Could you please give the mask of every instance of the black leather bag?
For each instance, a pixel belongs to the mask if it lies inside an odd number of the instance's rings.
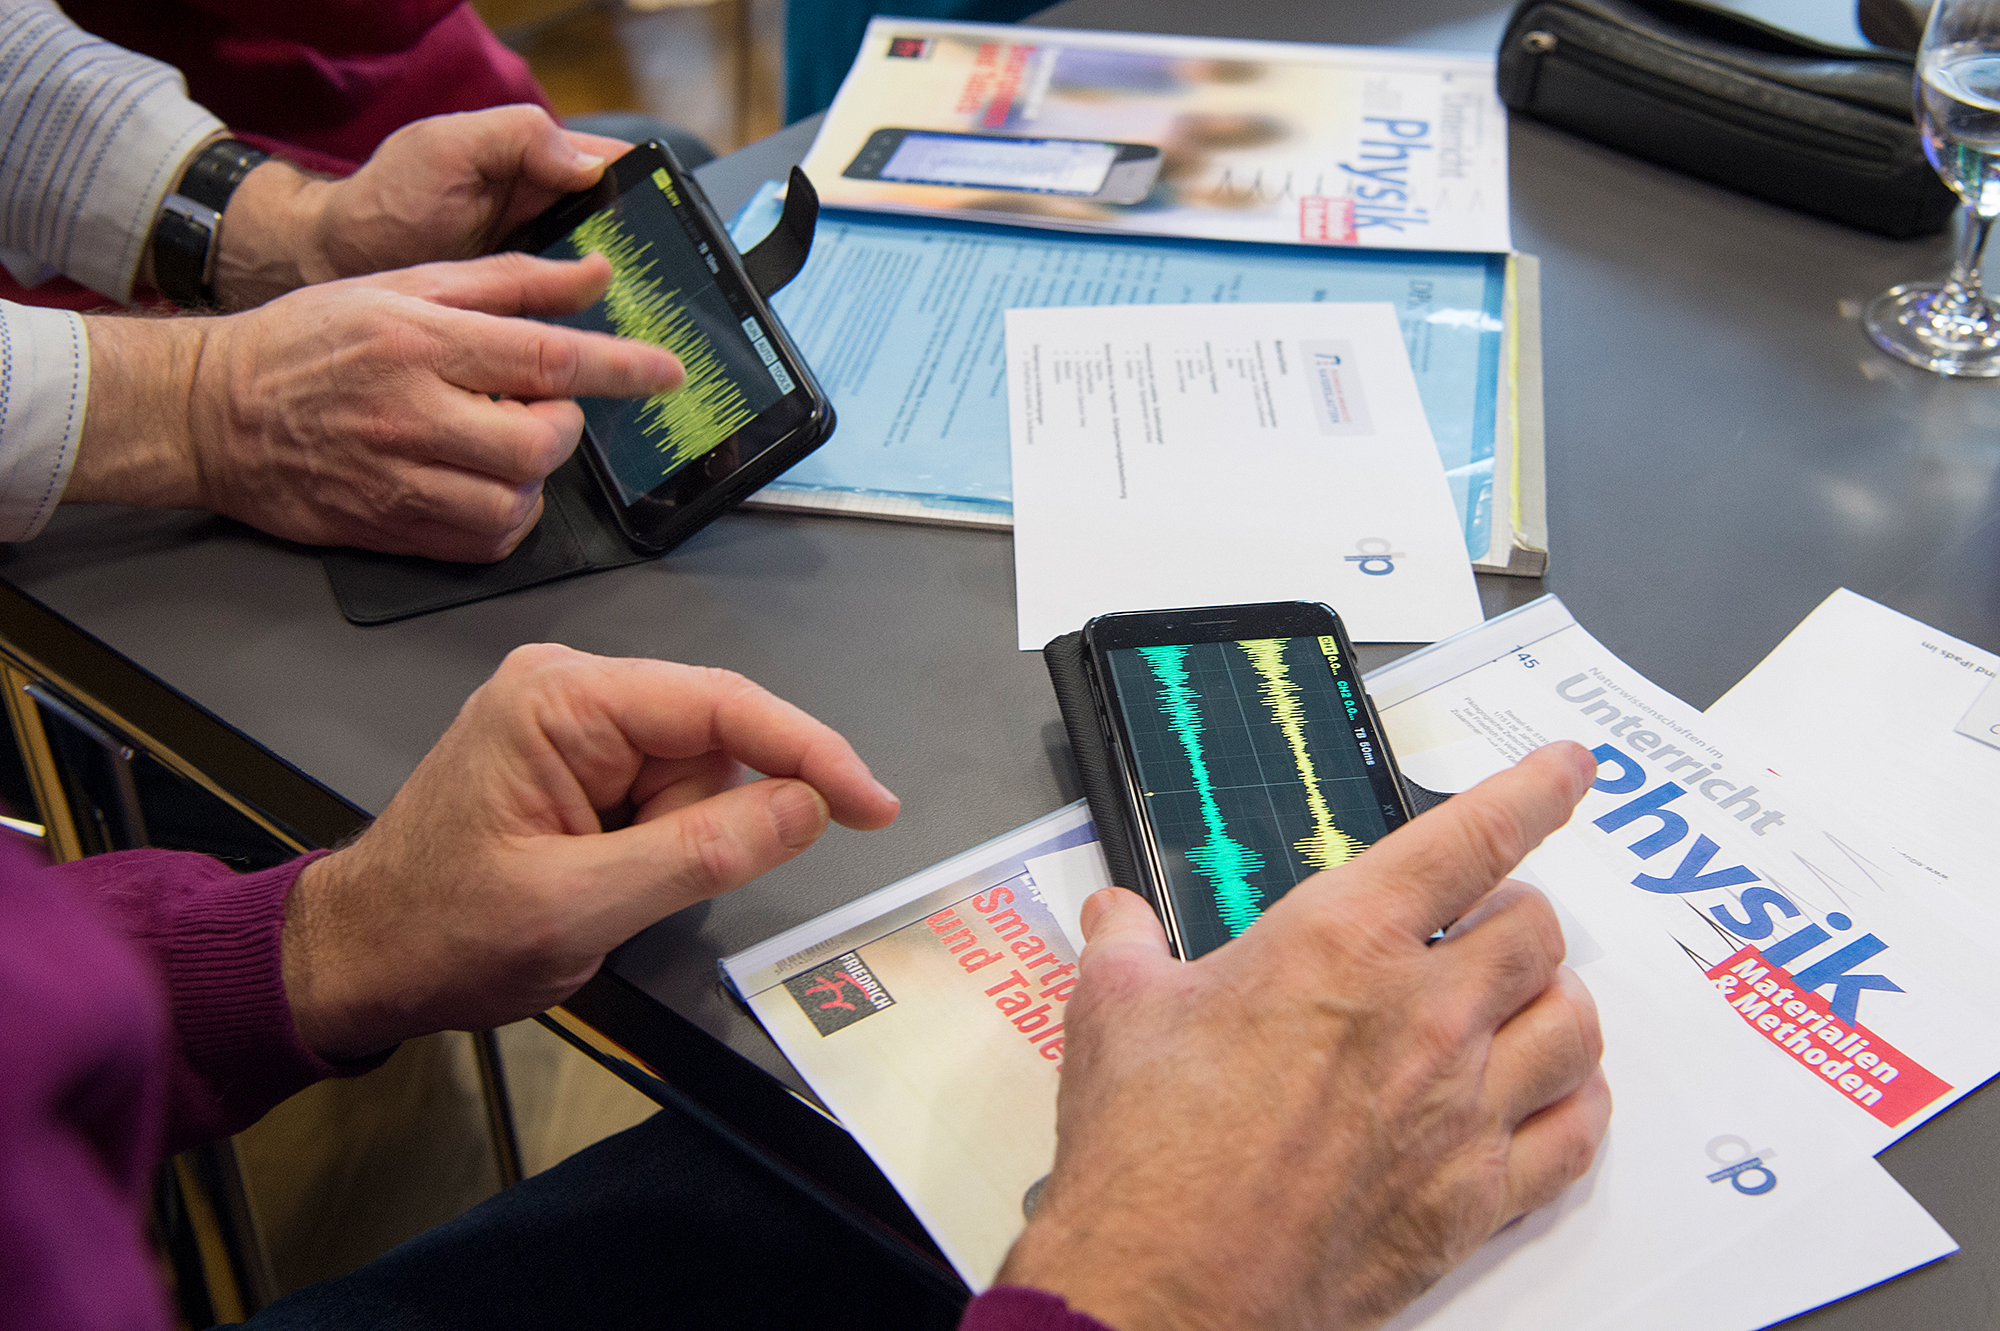
[[[1914,60],[1904,53],[1824,45],[1694,0],[1523,0],[1509,22],[1498,53],[1498,91],[1510,109],[1626,152],[1757,197],[1899,239],[1941,230],[1958,203],[1925,158],[1913,118]]]

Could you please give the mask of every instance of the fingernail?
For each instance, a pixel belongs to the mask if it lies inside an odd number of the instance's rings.
[[[1595,782],[1599,763],[1597,758],[1591,750],[1574,741],[1560,741],[1569,747],[1569,757],[1578,773],[1589,782]]]
[[[1115,895],[1110,887],[1095,892],[1085,900],[1079,913],[1079,922],[1085,937],[1085,942],[1089,942],[1104,914],[1111,909]]]
[[[871,775],[870,780],[879,794],[888,801],[900,807],[900,797]]]
[[[607,160],[603,157],[590,154],[578,150],[575,155],[575,165],[582,170],[593,170],[603,167]]]
[[[824,830],[830,817],[828,806],[811,786],[799,781],[784,781],[776,784],[769,797],[769,808],[781,842],[790,849],[802,849],[813,844]]]

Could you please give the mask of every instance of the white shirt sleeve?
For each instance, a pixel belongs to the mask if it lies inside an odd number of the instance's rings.
[[[80,30],[48,0],[0,0],[0,258],[24,283],[50,268],[119,301],[127,300],[161,203],[194,151],[225,128],[217,118],[188,99],[181,74],[169,65],[125,50]]]
[[[72,311],[22,306],[0,300],[0,541],[25,541],[38,533],[54,511],[70,474],[82,431],[89,380],[89,353],[84,320]]]

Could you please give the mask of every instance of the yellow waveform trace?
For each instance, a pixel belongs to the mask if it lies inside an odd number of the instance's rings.
[[[645,257],[653,244],[634,238],[611,209],[594,214],[574,229],[569,240],[579,256],[601,252],[611,264],[613,276],[604,300],[610,323],[617,334],[661,347],[678,357],[687,377],[679,390],[652,395],[640,407],[637,423],[642,433],[665,458],[662,476],[710,452],[756,416],[710,343],[678,302],[680,289],[665,289],[653,275],[656,263]]]
[[[1259,693],[1288,745],[1304,791],[1314,830],[1293,845],[1303,860],[1318,871],[1346,862],[1364,849],[1363,843],[1336,827],[1304,737],[1306,720],[1300,697],[1302,690],[1291,674],[1283,655],[1286,639],[1240,640],[1236,645],[1245,653],[1260,680]],[[1320,638],[1321,649],[1337,664],[1337,649],[1331,637]]]

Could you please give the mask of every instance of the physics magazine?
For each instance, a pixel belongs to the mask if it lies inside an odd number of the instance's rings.
[[[1376,248],[1505,251],[1509,248],[1505,110],[1495,94],[1492,58],[1484,55],[1064,30],[876,17],[804,165],[827,205],[1087,230]]]

